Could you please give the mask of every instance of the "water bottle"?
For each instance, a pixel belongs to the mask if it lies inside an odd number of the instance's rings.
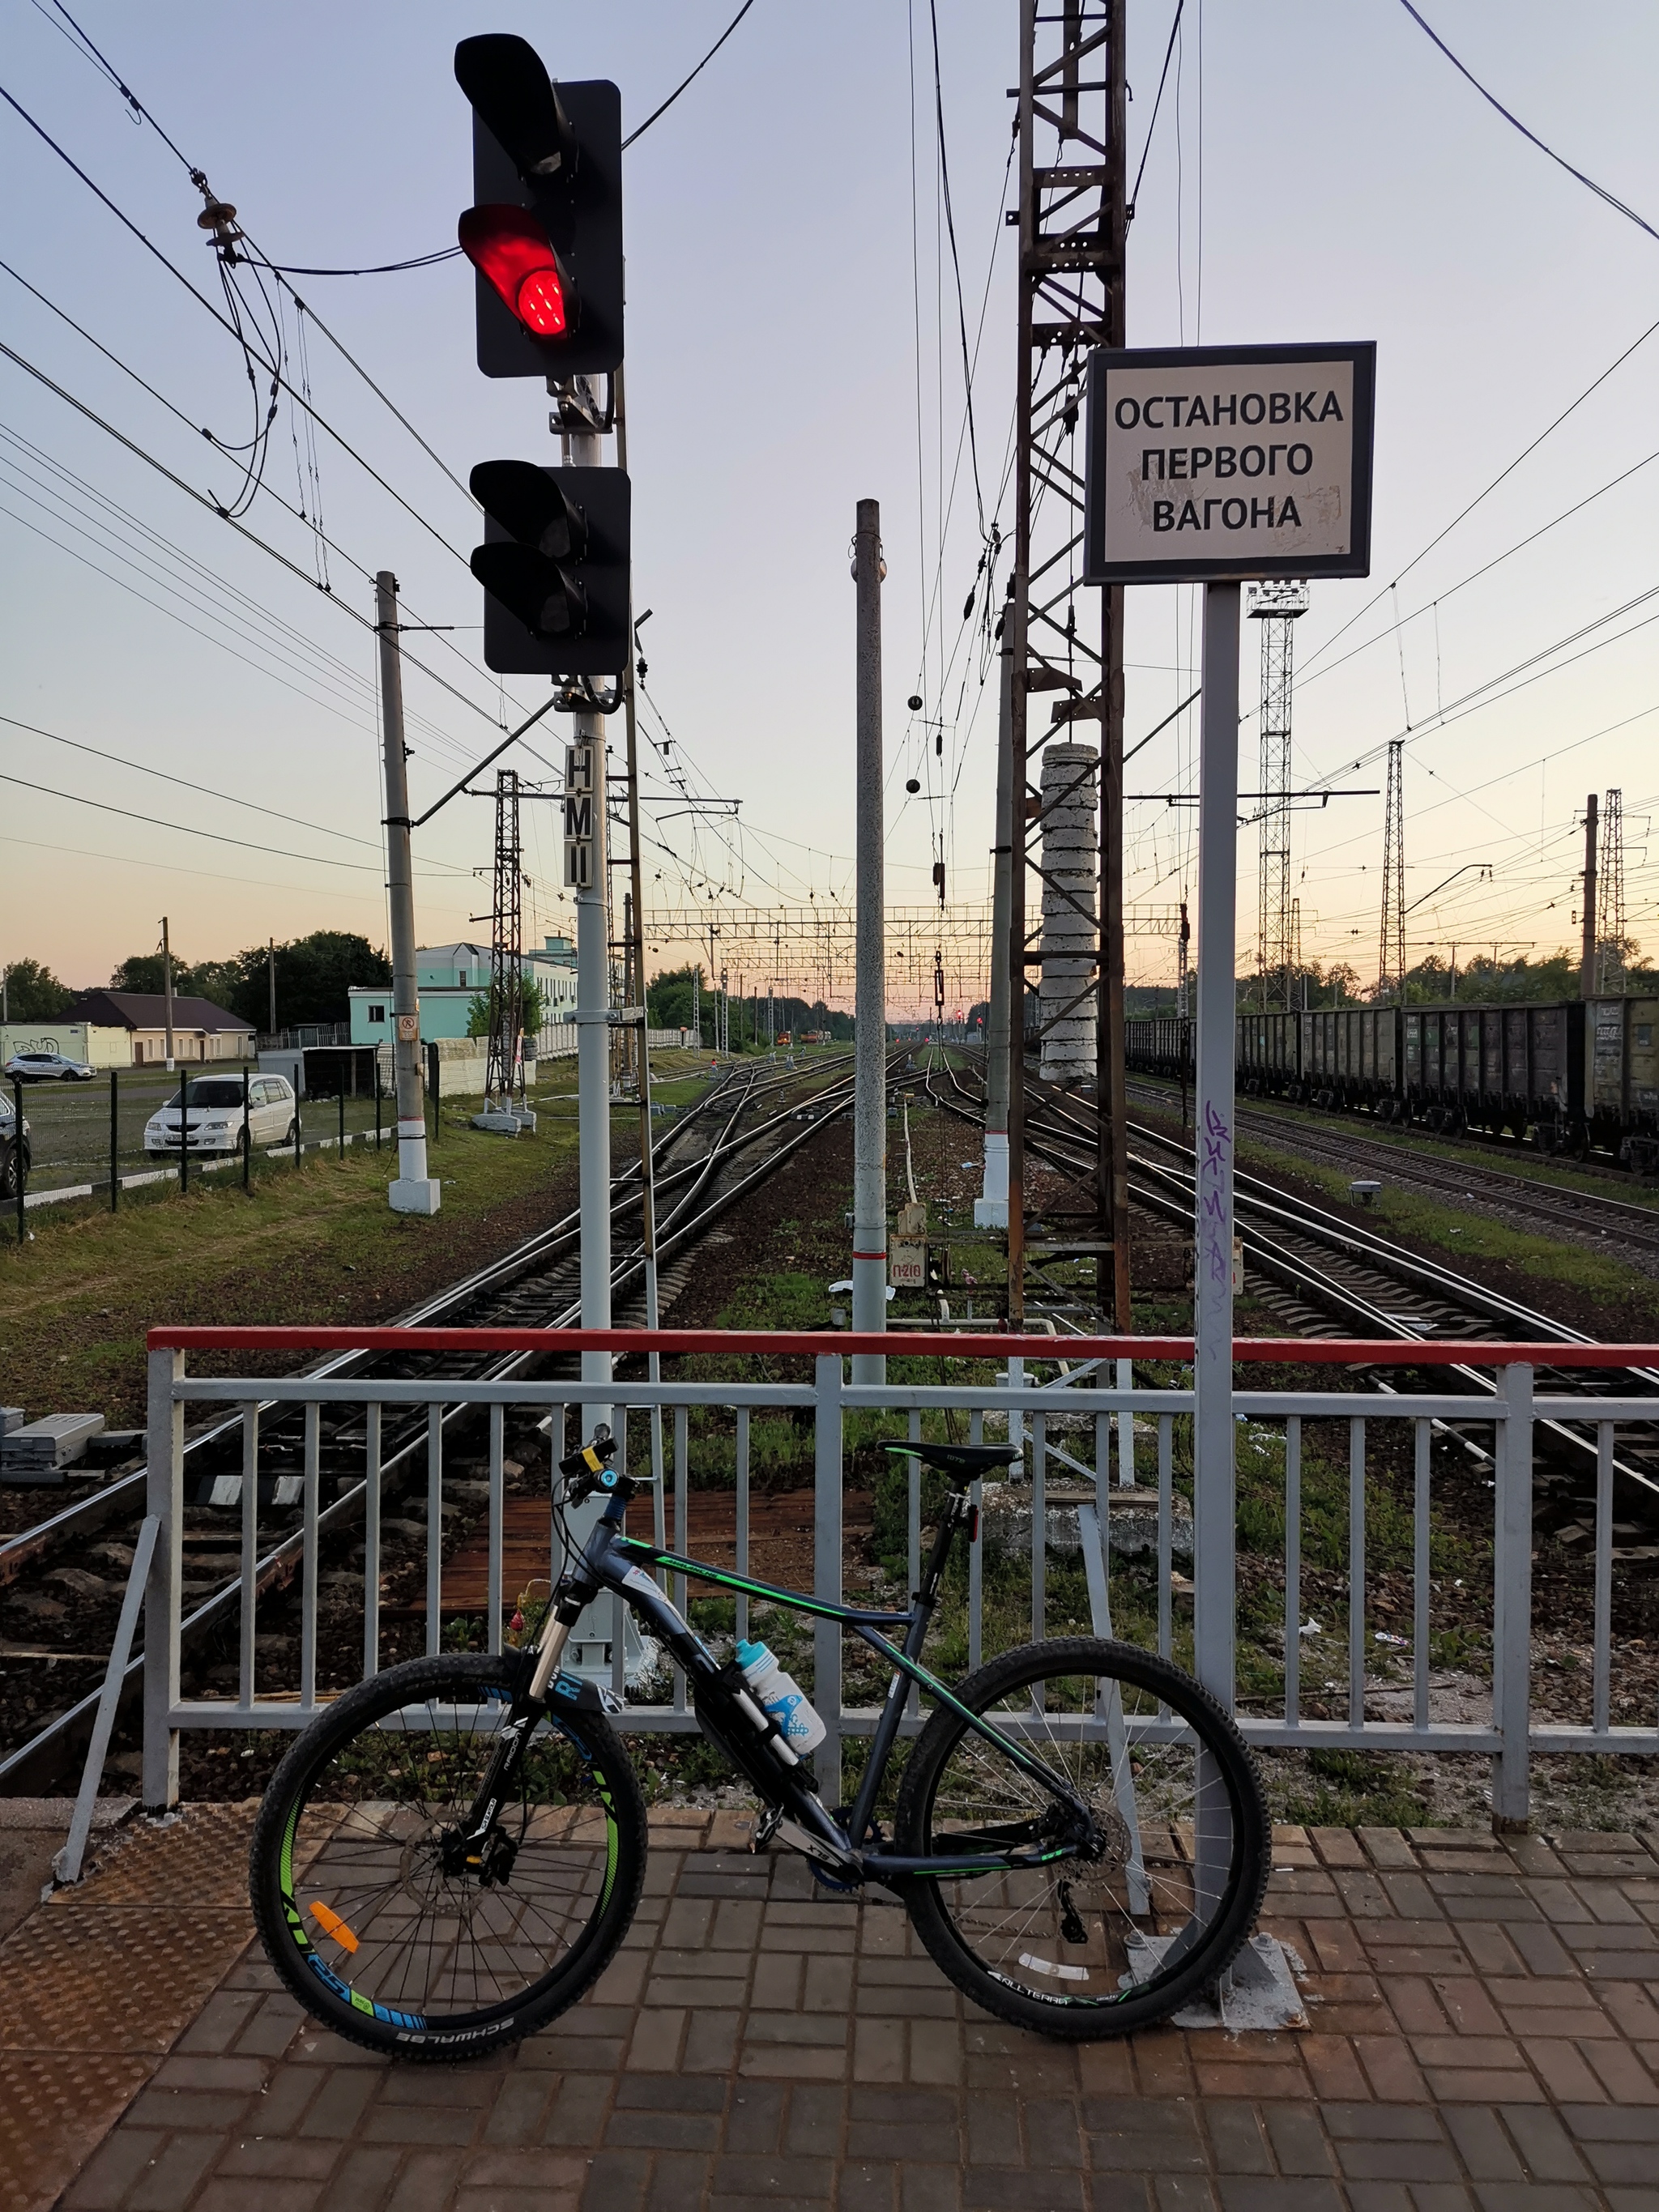
[[[764,1643],[739,1642],[735,1655],[750,1692],[762,1708],[776,1724],[787,1744],[798,1756],[811,1751],[823,1742],[828,1732],[824,1723],[792,1677],[781,1669],[775,1655]]]

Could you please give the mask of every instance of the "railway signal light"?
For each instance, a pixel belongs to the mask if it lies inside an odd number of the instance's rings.
[[[554,85],[535,49],[514,34],[486,34],[462,40],[455,50],[455,77],[474,107],[474,204],[459,218],[459,241],[477,270],[477,364],[488,376],[556,378],[613,372],[622,362],[623,295],[620,94],[616,84],[602,80]]]
[[[471,555],[471,570],[486,590],[484,648],[485,664],[496,672],[566,676],[618,674],[626,666],[629,648],[629,480],[617,469],[581,466],[543,468],[525,461],[501,460],[482,463],[471,472],[471,489],[486,512],[486,542]]]

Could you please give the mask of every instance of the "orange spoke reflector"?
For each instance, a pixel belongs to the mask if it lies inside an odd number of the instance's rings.
[[[349,1954],[355,1954],[359,1948],[359,1939],[345,1921],[319,1900],[313,1900],[309,1908],[312,1916],[324,1934],[334,1940]]]

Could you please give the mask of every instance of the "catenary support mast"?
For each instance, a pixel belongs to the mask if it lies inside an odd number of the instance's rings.
[[[1122,590],[1115,586],[1103,592],[1097,645],[1079,617],[1083,526],[1082,396],[1088,352],[1125,343],[1125,0],[1063,0],[1046,9],[1021,0],[1018,103],[1019,252],[1013,591],[1006,617],[1012,672],[1007,739],[1013,829],[1006,957],[1010,1001],[1008,1134],[1009,1310],[1016,1326],[1024,1318],[1024,1197],[1025,1046],[1038,1043],[1036,994],[1027,991],[1027,971],[1039,964],[1028,917],[1041,902],[1029,879],[1041,874],[1030,847],[1042,834],[1036,757],[1049,737],[1069,737],[1079,722],[1101,727],[1101,897],[1095,971],[1073,996],[1092,995],[1097,1010],[1095,1083],[1099,1131],[1092,1243],[1098,1249],[1102,1314],[1121,1329],[1130,1326],[1127,1162],[1123,1147]],[[1032,709],[1048,694],[1046,721]],[[1044,1018],[1064,1019],[1063,1005]]]

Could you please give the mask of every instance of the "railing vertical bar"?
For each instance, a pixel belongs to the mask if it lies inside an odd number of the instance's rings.
[[[1610,1675],[1613,1423],[1604,1421],[1597,1424],[1597,1455],[1594,1575],[1593,1680],[1593,1727],[1602,1731],[1610,1725]]]
[[[1031,1531],[1031,1638],[1041,1642],[1045,1634],[1046,1596],[1046,1415],[1037,1414],[1032,1419]]]
[[[907,1474],[907,1593],[912,1597],[920,1586],[921,1566],[921,1462],[913,1455],[905,1461]],[[921,1441],[921,1413],[919,1408],[910,1410],[908,1419],[908,1437],[912,1443]],[[913,1717],[920,1713],[919,1686],[913,1682],[908,1693],[907,1710]]]
[[[1499,1394],[1504,1406],[1496,1470],[1494,1546],[1493,1714],[1503,1744],[1492,1764],[1492,1821],[1498,1832],[1525,1830],[1529,1803],[1533,1438],[1533,1370],[1513,1364],[1499,1370]]]
[[[179,1698],[180,1664],[179,1581],[182,1519],[183,1406],[175,1391],[185,1373],[185,1354],[174,1349],[150,1350],[147,1358],[146,1513],[160,1523],[144,1590],[143,1796],[146,1808],[159,1813],[178,1802],[178,1731],[169,1721]]]
[[[1299,1721],[1299,1665],[1301,1637],[1301,1417],[1291,1415],[1286,1420],[1285,1445],[1284,1656],[1285,1659],[1285,1717],[1292,1725]]]
[[[442,1469],[442,1407],[434,1404],[428,1409],[428,1460],[426,1599],[427,1613],[425,1643],[427,1656],[436,1655],[441,1646],[442,1516],[441,1512]]]
[[[843,1366],[839,1354],[821,1354],[815,1358],[814,1506],[814,1595],[821,1601],[839,1604],[842,1595]],[[814,1756],[816,1777],[827,1803],[840,1804],[842,1795],[842,1753],[843,1710],[841,1634],[837,1622],[819,1620],[814,1628],[812,1699],[828,1734]]]
[[[612,1593],[611,1644],[611,1691],[617,1701],[625,1701],[627,1611],[620,1594]],[[621,1404],[612,1412],[617,1443],[616,1464],[619,1481],[625,1479],[628,1472],[629,1407]]]
[[[489,1407],[489,1437],[488,1629],[487,1649],[491,1655],[499,1654],[502,1649],[504,1507],[504,1406],[497,1402]]]
[[[1352,1725],[1363,1725],[1364,1718],[1366,1568],[1365,1543],[1365,1425],[1362,1417],[1352,1417],[1350,1422],[1348,1626],[1349,1632],[1349,1717]]]
[[[1118,1417],[1118,1480],[1120,1486],[1132,1486],[1136,1481],[1133,1408],[1130,1405],[1121,1411]],[[1133,1364],[1132,1359],[1120,1359],[1116,1364],[1116,1383],[1119,1389],[1127,1391],[1133,1388]]]
[[[1172,1620],[1171,1609],[1173,1416],[1163,1414],[1158,1422],[1158,1648],[1160,1657],[1170,1658],[1172,1647]]]
[[[1414,1725],[1422,1729],[1429,1725],[1429,1644],[1431,1612],[1431,1423],[1425,1419],[1414,1421],[1415,1443],[1413,1512],[1413,1645]]]
[[[242,1426],[241,1533],[239,1696],[244,1705],[253,1703],[255,1686],[256,1583],[258,1508],[258,1409],[252,1401],[244,1410]]]
[[[302,1523],[301,1700],[302,1710],[313,1709],[316,1700],[316,1684],[319,1547],[318,1529],[320,1478],[320,1405],[313,1401],[305,1407]]]
[[[367,1680],[380,1671],[380,1512],[381,1509],[381,1405],[373,1401],[366,1408],[364,1602],[363,1674]]]
[[[651,1445],[653,1479],[652,1506],[653,1545],[659,1549],[665,1548],[666,1528],[666,1486],[664,1443],[663,1407],[654,1405],[651,1412]],[[653,1371],[659,1364],[653,1354],[652,1361]]]
[[[674,1548],[680,1556],[685,1556],[687,1542],[688,1424],[689,1409],[683,1405],[674,1407],[673,1453],[674,1492]],[[674,1669],[674,1710],[678,1714],[687,1711],[687,1684],[684,1670],[677,1665]],[[683,1575],[672,1577],[673,1601],[684,1615],[686,1601],[686,1578]]]
[[[737,1413],[735,1572],[746,1576],[750,1571],[750,1408],[739,1407]],[[739,1640],[748,1639],[750,1601],[746,1593],[739,1592],[736,1601],[736,1632]]]
[[[983,1571],[982,1483],[977,1477],[970,1486],[969,1495],[975,1510],[975,1533],[969,1547],[969,1668],[971,1672],[981,1664],[982,1650]],[[979,1444],[983,1439],[983,1415],[977,1407],[969,1415],[969,1442]],[[1024,1438],[1014,1435],[1015,1413],[1009,1412],[1010,1441],[1021,1442]],[[1011,1370],[1018,1364],[1023,1379],[1023,1361],[1011,1361]]]

